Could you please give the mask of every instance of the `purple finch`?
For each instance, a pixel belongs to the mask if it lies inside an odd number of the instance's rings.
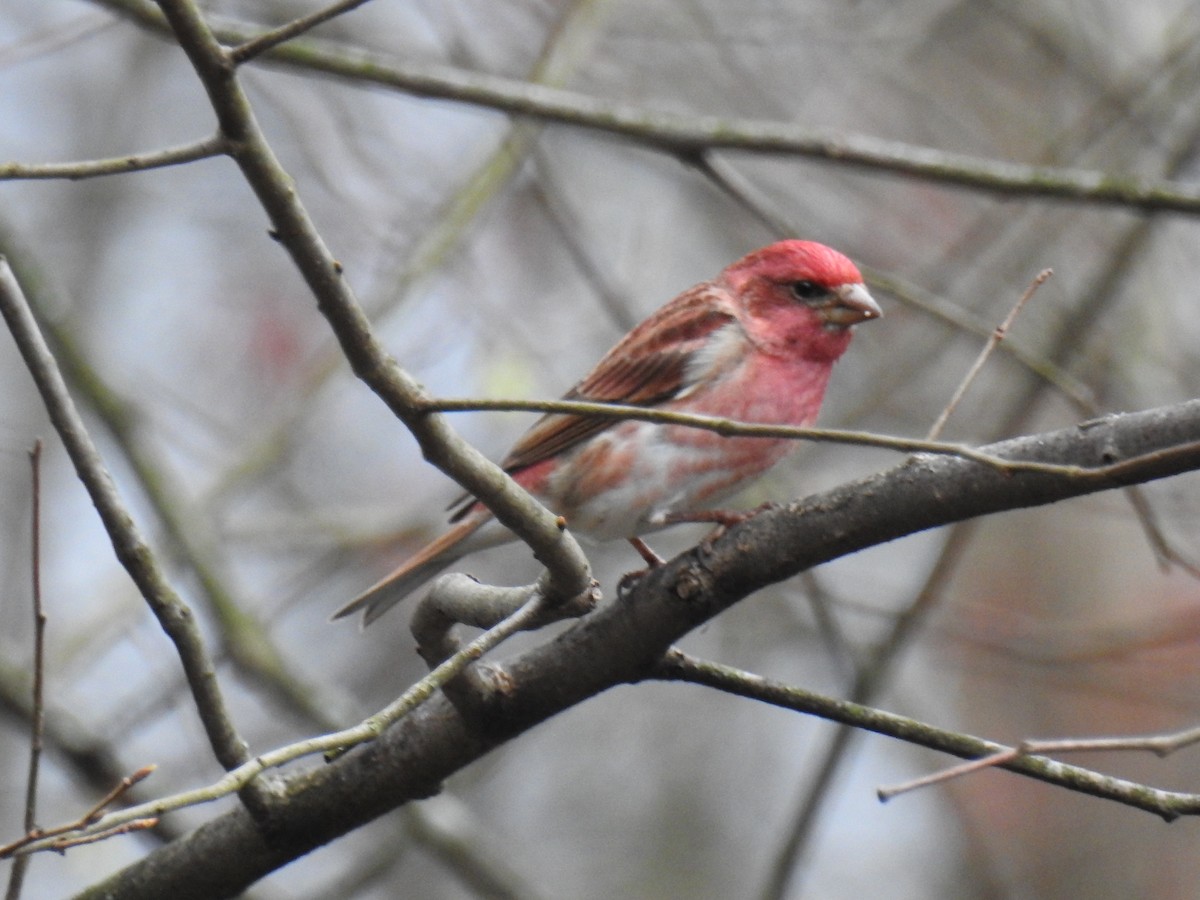
[[[850,343],[852,325],[881,316],[854,263],[836,251],[817,243],[789,239],[759,249],[727,267],[716,278],[687,289],[629,332],[564,399],[627,404],[770,425],[808,426],[816,420],[832,368]],[[786,439],[726,436],[685,426],[564,414],[547,414],[524,434],[501,464],[514,480],[567,522],[572,531],[600,540],[628,538],[643,552],[638,536],[703,513],[778,462],[796,443]],[[367,625],[434,574],[469,553],[515,539],[482,504],[468,496],[452,517],[453,527],[334,615],[336,619],[363,610]]]

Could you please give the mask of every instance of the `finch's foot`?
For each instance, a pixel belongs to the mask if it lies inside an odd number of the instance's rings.
[[[640,538],[635,537],[627,539],[647,564],[647,568],[635,570],[622,575],[617,586],[617,597],[623,596],[633,585],[639,579],[651,570],[664,564],[665,560],[661,557]]]
[[[643,559],[649,568],[655,568],[664,564],[665,560],[661,557],[640,538],[633,537],[628,539],[631,544]]]
[[[701,523],[713,523],[728,528],[746,521],[762,512],[780,508],[778,503],[767,502],[751,510],[729,510],[721,509],[705,510],[683,513],[673,513],[664,518],[664,524]]]
[[[704,540],[704,544],[710,544],[724,534],[729,528],[742,523],[763,512],[779,508],[779,503],[767,502],[751,510],[702,510],[693,512],[672,514],[666,518],[666,524],[699,523],[714,523],[716,527]]]

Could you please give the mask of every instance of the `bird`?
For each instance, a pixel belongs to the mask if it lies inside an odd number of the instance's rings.
[[[562,399],[615,403],[771,425],[810,426],[818,416],[832,368],[848,347],[854,326],[883,315],[854,263],[843,254],[817,242],[789,238],[755,250],[723,269],[716,277],[685,290],[633,328]],[[782,459],[798,443],[789,439],[723,435],[686,426],[551,412],[538,419],[499,464],[519,484],[565,521],[572,532],[598,541],[628,539],[652,565],[655,558],[639,537],[680,521],[721,521],[720,515],[705,514]],[[452,506],[451,528],[332,615],[337,620],[362,610],[364,627],[442,570],[468,554],[515,539],[478,500],[467,495]]]

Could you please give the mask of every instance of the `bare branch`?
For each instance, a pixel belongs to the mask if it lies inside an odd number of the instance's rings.
[[[1200,742],[1200,728],[1193,727],[1175,733],[1137,736],[1043,740],[1024,740],[1016,748],[1006,748],[963,764],[892,786],[880,787],[877,792],[881,800],[887,800],[906,792],[952,780],[988,768],[1002,767],[1015,760],[1031,756],[1052,753],[1132,751],[1152,752],[1161,758]]]
[[[531,118],[620,135],[679,157],[719,149],[811,159],[1007,196],[1036,197],[1138,209],[1200,214],[1200,189],[1188,183],[1076,168],[1025,165],[861,135],[782,122],[680,114],[611,102],[576,92],[442,65],[398,65],[393,59],[359,51],[307,42],[277,46],[261,56],[265,60],[338,76],[352,81],[386,86],[418,96],[453,101]],[[140,0],[96,0],[150,27],[162,28],[162,20],[151,5]],[[215,33],[228,44],[250,39],[250,28],[244,24],[219,28]]]
[[[940,435],[949,417],[953,412],[992,354],[1004,339],[1023,308],[1040,286],[1053,275],[1052,269],[1046,269],[1038,274],[1010,311],[1003,322],[995,328],[974,362],[956,389],[947,404],[930,429],[927,438],[935,441]]]
[[[179,165],[221,155],[229,151],[224,138],[219,135],[180,146],[104,159],[72,162],[25,164],[16,162],[0,163],[0,181],[13,180],[78,180],[96,177],[132,173]]]
[[[30,751],[25,802],[24,826],[27,835],[35,833],[39,770],[43,748],[45,715],[44,692],[44,657],[46,616],[42,604],[41,581],[41,477],[42,441],[38,438],[30,452],[31,476],[31,555],[30,564],[34,635],[32,694],[30,725]],[[17,900],[21,892],[29,861],[25,857],[15,860],[11,868],[5,900]]]
[[[122,824],[106,830],[93,833],[83,836],[59,838],[51,842],[49,848],[60,853],[64,852],[70,848],[95,843],[126,834],[148,830],[156,827],[160,821],[155,817],[147,817]]]
[[[6,259],[0,256],[0,310],[34,380],[53,423],[108,532],[115,551],[176,648],[215,757],[228,769],[245,761],[249,756],[246,744],[238,734],[227,708],[208,652],[191,611],[172,588],[125,505],[67,389],[64,379]]]
[[[238,45],[231,50],[230,57],[235,64],[240,65],[285,42],[291,40],[332,19],[365,4],[369,0],[340,0],[340,1],[306,16],[300,17]]]
[[[968,735],[944,730],[913,719],[855,703],[821,696],[800,688],[727,666],[693,658],[674,648],[665,656],[655,671],[656,677],[703,685],[796,711],[815,715],[929,748],[968,758],[984,757],[965,764],[972,768],[991,765],[1153,813],[1169,821],[1179,816],[1200,814],[1200,794],[1161,790],[1034,755],[1022,754],[1013,748]],[[880,792],[881,801],[894,796],[886,790]]]

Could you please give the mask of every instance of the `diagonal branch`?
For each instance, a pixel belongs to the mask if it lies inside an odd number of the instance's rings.
[[[964,768],[993,766],[1154,813],[1169,821],[1185,814],[1200,814],[1200,795],[1157,789],[1035,755],[1057,749],[1052,745],[1031,747],[1024,751],[965,734],[949,731],[906,717],[850,701],[825,697],[807,690],[727,666],[694,658],[678,650],[671,650],[656,668],[657,678],[697,684],[848,725],[971,760]],[[880,801],[891,799],[895,792],[880,790]]]
[[[224,139],[219,135],[178,146],[102,159],[70,162],[26,164],[15,162],[0,163],[0,181],[13,180],[78,180],[101,176],[125,174],[184,164],[221,155],[227,151]]]
[[[318,770],[287,776],[276,786],[282,801],[265,829],[241,806],[207,823],[179,841],[154,852],[81,896],[137,898],[232,896],[277,867],[409,801],[427,796],[446,778],[533,726],[611,687],[655,677],[664,655],[679,638],[760,588],[832,559],[916,532],[986,514],[1061,501],[1115,486],[1043,472],[1006,474],[968,459],[920,458],[783,508],[770,510],[732,528],[710,544],[694,548],[636,581],[618,602],[601,607],[552,640],[502,664],[496,675],[505,685],[488,710],[468,718],[442,695],[434,696],[371,743]],[[1088,425],[1023,437],[982,448],[992,455],[1088,467],[1137,458],[1152,460],[1136,471],[1122,469],[1112,482],[1145,481],[1200,469],[1200,400],[1111,418]],[[1119,801],[1130,798],[1164,818],[1200,814],[1200,795],[1150,790],[1140,792],[1110,779],[1081,779],[1076,766],[1026,761],[1024,773],[1059,786]],[[877,712],[847,704],[844,718],[855,726],[873,729]],[[965,756],[986,753],[988,744],[959,735]],[[1188,453],[1170,451],[1192,445]]]
[[[236,731],[217,681],[215,670],[192,612],[172,588],[125,505],[68,392],[60,372],[7,261],[0,257],[0,310],[39,389],[51,419],[110,536],[114,550],[177,649],[201,719],[216,759],[228,770],[249,759],[248,747]]]
[[[245,41],[231,51],[230,55],[235,64],[239,65],[249,61],[274,47],[289,41],[338,16],[351,11],[369,1],[367,0],[341,0],[325,8],[320,9],[306,16],[300,17]]]

